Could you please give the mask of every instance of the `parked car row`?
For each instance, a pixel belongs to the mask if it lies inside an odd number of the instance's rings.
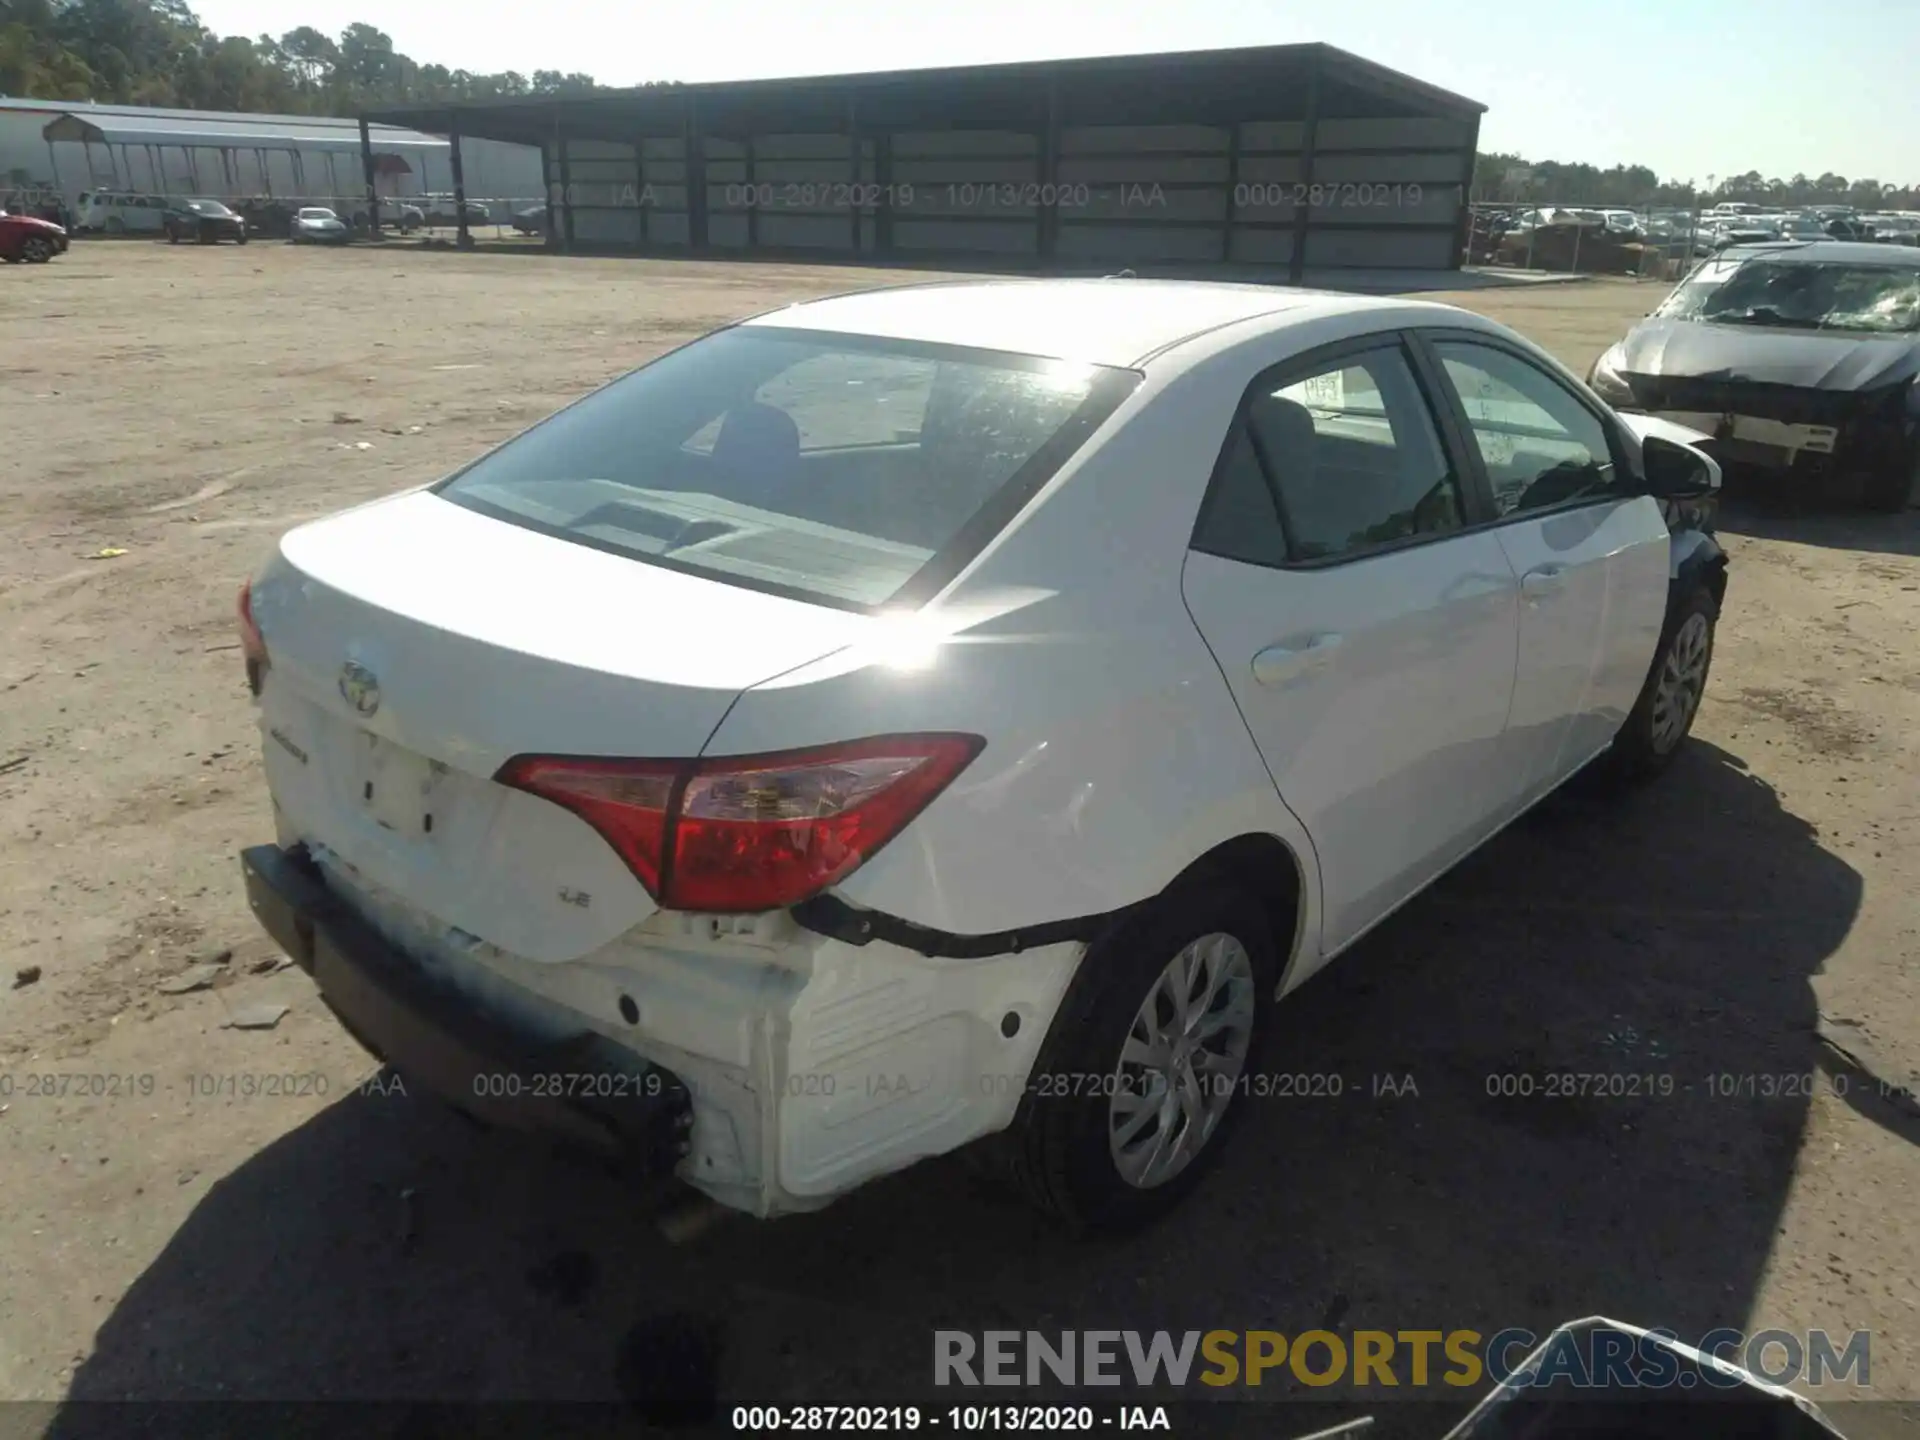
[[[164,234],[171,238],[197,239],[202,229],[198,217],[220,218],[220,209],[242,219],[251,238],[292,238],[294,216],[305,210],[324,208],[357,232],[366,231],[371,219],[363,206],[344,213],[338,200],[328,204],[261,196],[234,201],[97,189],[81,196],[72,227],[73,234]],[[407,233],[428,226],[455,226],[458,211],[451,197],[425,197],[415,200],[382,200],[381,222]],[[494,224],[492,210],[485,203],[469,200],[464,208],[469,227]],[[233,238],[223,227],[217,238]]]
[[[1500,258],[1516,264],[1543,236],[1565,237],[1576,229],[1586,236],[1619,242],[1658,245],[1685,258],[1703,258],[1731,247],[1787,239],[1831,239],[1920,245],[1920,213],[1892,212],[1863,214],[1842,205],[1775,210],[1745,202],[1723,202],[1705,211],[1548,206],[1528,207],[1475,207],[1471,229],[1470,258],[1477,261]]]

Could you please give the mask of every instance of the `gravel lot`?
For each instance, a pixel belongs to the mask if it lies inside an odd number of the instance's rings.
[[[0,1398],[616,1397],[628,1327],[684,1306],[721,1318],[726,1402],[913,1393],[929,1375],[932,1327],[1545,1328],[1587,1312],[1697,1333],[1718,1324],[1872,1331],[1875,1393],[1920,1399],[1920,1110],[1890,1092],[1920,1075],[1920,511],[1895,519],[1731,503],[1723,526],[1734,569],[1713,679],[1692,750],[1661,785],[1622,801],[1570,792],[1482,852],[1282,1008],[1285,1052],[1301,1071],[1413,1077],[1417,1096],[1262,1102],[1222,1169],[1168,1225],[1117,1245],[1068,1244],[943,1160],[868,1189],[819,1215],[666,1241],[632,1192],[531,1142],[477,1131],[428,1100],[355,1089],[374,1071],[296,971],[251,973],[274,955],[248,918],[233,854],[271,834],[231,616],[234,587],[289,525],[431,479],[586,389],[711,325],[795,298],[905,278],[894,271],[363,251],[96,244],[0,275],[0,493],[10,538],[0,555]],[[1596,282],[1447,296],[1516,325],[1580,369],[1655,299],[1631,282]],[[1494,1099],[1485,1077],[1515,1069],[1672,1075],[1672,1099]],[[171,996],[161,979],[224,954],[213,988]],[[291,1005],[276,1030],[225,1028],[240,1006]]]

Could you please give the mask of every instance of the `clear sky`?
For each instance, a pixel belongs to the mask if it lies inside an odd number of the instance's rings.
[[[1756,169],[1767,175],[1836,173],[1908,184],[1920,182],[1920,0],[1543,0],[1514,6],[1482,0],[1348,0],[1310,5],[1269,0],[973,0],[924,7],[885,0],[776,3],[772,0],[687,0],[674,5],[595,0],[194,0],[202,21],[219,34],[279,34],[305,23],[335,35],[354,20],[376,25],[417,61],[482,72],[583,71],[605,84],[746,78],[1310,41],[1331,43],[1488,104],[1481,147],[1553,160],[1648,164],[1666,178],[1698,180]]]

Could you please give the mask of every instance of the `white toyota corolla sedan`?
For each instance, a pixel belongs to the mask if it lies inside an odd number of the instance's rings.
[[[370,1051],[479,1118],[559,1132],[762,1215],[816,1207],[878,1175],[981,1139],[1040,1204],[1084,1229],[1142,1222],[1202,1177],[1256,1082],[1270,1010],[1286,993],[1590,761],[1650,775],[1682,744],[1705,685],[1726,570],[1708,518],[1719,471],[1676,426],[1616,416],[1559,363],[1497,323],[1438,304],[1257,287],[1106,279],[919,284],[794,305],[717,331],[609,384],[442,481],[293,530],[240,598],[278,839],[242,855],[251,905]]]

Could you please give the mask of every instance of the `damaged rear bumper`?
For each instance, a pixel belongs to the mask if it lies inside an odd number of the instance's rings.
[[[544,1133],[634,1166],[646,1177],[670,1174],[687,1151],[693,1111],[687,1087],[673,1074],[589,1035],[559,1044],[542,1041],[477,1011],[457,993],[437,985],[330,892],[324,878],[302,852],[261,845],[241,852],[249,905],[266,932],[315,980],[323,999],[348,1031],[380,1061],[478,1119],[511,1128]]]
[[[603,948],[566,962],[534,961],[482,941],[411,904],[328,849],[283,835],[284,843],[242,853],[250,901],[264,928],[313,975],[329,1005],[367,1048],[472,1114],[524,1128],[554,1131],[665,1169],[727,1206],[762,1216],[815,1209],[868,1181],[1002,1129],[1011,1123],[1061,999],[1087,947],[1076,926],[1046,927],[975,944],[929,945],[917,926],[898,933],[876,913],[816,904],[803,924],[789,912],[725,917],[663,912]],[[574,1077],[571,1093],[553,1094],[557,1076]]]

